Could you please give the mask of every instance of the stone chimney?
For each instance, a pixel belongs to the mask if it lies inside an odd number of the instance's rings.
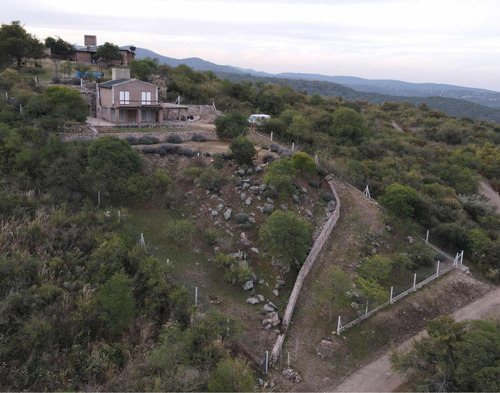
[[[84,35],[84,46],[88,46],[86,47],[92,46],[96,46],[97,44],[97,40],[95,35]]]
[[[112,80],[123,79],[130,79],[130,69],[126,68],[112,68]]]

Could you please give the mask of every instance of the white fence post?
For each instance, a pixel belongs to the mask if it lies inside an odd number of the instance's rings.
[[[146,246],[144,237],[143,233],[141,233],[140,242],[140,246],[144,248],[146,247],[144,246]]]
[[[273,140],[273,133],[271,130],[271,134],[270,137],[272,143]]]
[[[339,315],[338,319],[337,334],[338,335],[340,334],[341,328],[342,327],[341,320],[341,316]]]
[[[463,249],[460,255],[460,264],[463,264],[463,256],[464,252]]]
[[[195,287],[195,305],[199,304],[198,303],[198,287]]]
[[[265,373],[267,376],[268,372],[268,362],[269,358],[268,357],[268,351],[266,351],[265,364]]]
[[[426,244],[428,244],[429,236],[429,230],[427,230],[426,237]]]
[[[394,303],[393,302],[393,286],[391,286],[390,299],[390,304]]]
[[[416,278],[417,274],[415,272],[414,277],[413,286],[413,290],[416,290]]]
[[[437,266],[436,277],[439,277],[440,266],[440,262],[438,259]]]
[[[368,184],[363,192],[363,194],[369,198],[371,198],[370,191],[369,192],[369,187]]]

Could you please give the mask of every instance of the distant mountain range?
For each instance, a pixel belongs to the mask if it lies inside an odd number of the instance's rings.
[[[385,102],[409,102],[415,105],[425,102],[429,107],[442,111],[452,116],[500,122],[500,92],[489,90],[444,84],[424,83],[412,83],[395,80],[373,80],[349,76],[330,76],[318,74],[296,73],[285,73],[273,74],[227,65],[220,65],[198,58],[177,59],[163,56],[145,48],[136,48],[136,58],[157,58],[160,64],[167,64],[173,67],[184,64],[198,71],[212,71],[221,77],[227,78],[232,81],[252,80],[270,83],[284,82],[290,85],[295,89],[325,96],[339,96],[345,99],[352,100],[358,99],[376,103]]]

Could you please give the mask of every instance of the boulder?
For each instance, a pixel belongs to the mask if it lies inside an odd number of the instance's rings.
[[[252,175],[253,174],[253,170],[254,169],[251,168],[247,169],[246,174],[248,175]]]
[[[250,187],[250,183],[246,182],[245,182],[242,187],[243,190],[248,190]]]
[[[261,166],[259,165],[255,167],[255,173],[261,173],[263,170]]]
[[[281,210],[282,210],[286,212],[288,209],[289,208],[285,205],[283,204],[280,206]]]
[[[311,211],[307,209],[304,210],[304,211],[307,217],[312,218],[313,215]]]
[[[258,195],[260,191],[260,188],[257,186],[251,186],[253,187],[249,187],[249,191],[253,193],[251,194]]]
[[[251,251],[257,254],[259,253],[259,250],[257,248],[253,247],[249,249],[251,250],[249,251]]]
[[[251,297],[247,299],[246,302],[253,305],[261,303],[260,302],[260,300],[255,297]]]
[[[240,235],[240,237],[241,243],[248,246],[251,245],[251,240],[250,242],[243,231]]]
[[[218,216],[218,214],[219,214],[217,210],[212,210],[211,213],[212,217]]]
[[[241,200],[243,201],[247,198],[247,194],[244,192],[243,191],[240,195]]]
[[[301,203],[300,198],[298,195],[294,194],[292,197],[293,202],[298,205]]]
[[[248,207],[252,202],[252,198],[249,197],[245,199],[245,203]]]
[[[275,296],[278,297],[279,295],[279,291],[276,289],[275,289],[272,291]]]
[[[263,213],[270,215],[274,210],[275,209],[274,205],[270,204],[265,204],[263,209]]]
[[[269,304],[265,304],[261,310],[261,314],[265,314],[264,315],[275,311],[275,308],[271,307]],[[253,283],[252,284],[253,286]]]
[[[246,291],[250,290],[254,288],[254,285],[253,280],[249,280],[243,285],[243,289]]]
[[[244,176],[245,176],[245,170],[243,169],[239,169],[236,173],[237,175],[241,177]]]
[[[223,215],[225,220],[227,221],[230,220],[232,213],[232,209],[228,208],[224,213]]]
[[[265,299],[263,295],[259,294],[258,293],[257,298],[258,298],[260,302],[264,302]]]

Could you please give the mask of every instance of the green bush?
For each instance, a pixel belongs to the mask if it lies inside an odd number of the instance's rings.
[[[226,114],[218,117],[215,119],[216,133],[219,139],[224,140],[236,138],[240,136],[248,134],[249,130],[249,125],[246,117],[239,111],[234,110]]]
[[[243,358],[231,358],[222,360],[217,364],[217,368],[212,374],[208,383],[208,392],[249,392],[254,391],[255,379],[252,369]]]
[[[250,217],[248,214],[244,213],[239,213],[235,215],[235,221],[239,224],[244,224],[249,221]]]
[[[189,239],[191,239],[197,230],[195,224],[191,221],[187,219],[174,219],[167,223],[167,227],[164,231],[165,236],[170,240],[174,242],[179,245],[185,242]]]
[[[240,165],[251,165],[253,158],[257,153],[252,142],[246,138],[242,137],[238,137],[232,141],[230,145],[230,149],[233,155],[236,162]]]
[[[183,140],[179,135],[175,134],[171,134],[167,136],[166,141],[168,143],[179,144],[183,142]]]
[[[252,269],[246,260],[239,260],[229,266],[226,270],[225,277],[230,283],[235,284],[242,284],[252,278]]]

